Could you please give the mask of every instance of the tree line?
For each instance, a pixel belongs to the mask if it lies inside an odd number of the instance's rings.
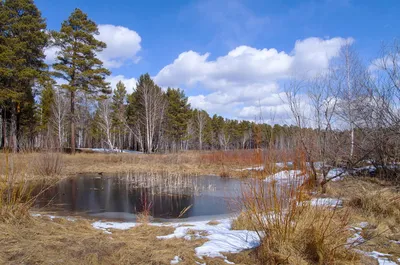
[[[350,165],[370,159],[386,165],[398,161],[400,137],[400,44],[395,41],[383,47],[379,58],[367,67],[349,44],[343,47],[337,59],[332,60],[330,67],[317,74],[293,77],[285,83],[287,102],[294,120],[294,125],[271,125],[261,122],[226,119],[217,115],[210,116],[206,111],[192,108],[182,89],[176,88],[161,89],[147,73],[139,76],[135,90],[131,94],[121,81],[113,88],[105,80],[111,73],[103,65],[97,54],[106,48],[106,44],[95,37],[99,34],[97,25],[81,9],[75,9],[62,24],[59,31],[48,30],[44,19],[32,0],[2,0],[0,4],[0,87],[1,147],[13,150],[69,150],[74,153],[76,148],[130,149],[148,153],[187,150],[218,150],[268,148],[286,150],[301,150],[308,161],[333,165],[344,161]],[[46,65],[44,50],[54,46],[58,51],[55,64]]]
[[[276,125],[272,127],[266,124],[259,124],[252,122],[231,120],[215,115],[211,117],[205,110],[192,109],[182,89],[169,88],[164,92],[147,73],[139,77],[135,91],[129,95],[123,83],[119,82],[115,88],[111,88],[105,79],[111,73],[97,56],[107,45],[94,37],[99,34],[97,25],[81,9],[75,9],[69,17],[62,23],[59,31],[47,31],[45,20],[32,0],[0,0],[0,78],[1,147],[17,151],[23,149],[70,149],[73,153],[77,147],[97,147],[113,149],[131,149],[146,152],[172,151],[194,149],[213,149],[256,148],[264,146],[273,139],[280,148],[291,146],[290,134],[293,134],[294,127]],[[49,47],[58,47],[56,63],[46,66],[44,50]]]

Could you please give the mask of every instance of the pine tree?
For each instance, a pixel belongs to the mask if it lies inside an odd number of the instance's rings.
[[[45,83],[42,92],[41,90],[40,105],[40,124],[39,129],[45,129],[48,127],[50,119],[51,119],[52,111],[52,107],[54,103],[54,94],[53,83],[49,81]]]
[[[15,152],[17,150],[19,142],[19,136],[22,135],[23,129],[27,127],[27,132],[33,133],[35,128],[34,117],[34,96],[32,90],[35,82],[45,72],[46,68],[44,61],[44,47],[47,45],[48,37],[45,31],[46,24],[39,11],[32,0],[8,0],[4,1],[0,1],[0,26],[1,30],[0,39],[0,101],[3,124],[3,131],[2,144],[4,147],[7,131],[7,120],[10,120],[10,144]]]
[[[53,66],[56,76],[60,77],[67,81],[67,84],[63,84],[62,88],[67,90],[70,94],[71,128],[71,152],[75,154],[75,125],[76,121],[75,112],[75,107],[78,95],[77,91],[94,97],[100,94],[106,94],[110,93],[109,86],[105,81],[106,76],[111,73],[103,67],[103,62],[97,58],[96,54],[106,48],[106,44],[96,39],[95,36],[99,34],[97,25],[84,13],[79,9],[75,9],[68,19],[62,23],[60,32],[53,32],[55,44],[61,49],[57,57],[57,61]]]
[[[167,110],[166,114],[167,118],[167,125],[166,131],[168,138],[172,141],[173,149],[176,149],[176,145],[180,143],[185,135],[190,117],[190,104],[188,104],[188,99],[185,95],[183,90],[177,89],[168,88],[166,93],[167,103]]]
[[[120,80],[117,84],[112,97],[112,120],[114,131],[117,134],[118,138],[118,147],[122,149],[123,147],[123,141],[125,129],[126,119],[126,107],[125,100],[126,102],[127,91],[125,86]]]

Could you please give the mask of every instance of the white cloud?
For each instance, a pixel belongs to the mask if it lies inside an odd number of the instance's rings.
[[[294,60],[292,68],[293,70],[303,72],[307,72],[313,74],[327,68],[331,59],[339,56],[341,47],[346,45],[350,45],[355,41],[351,38],[333,38],[324,40],[317,38],[306,38],[308,39],[296,41],[295,46],[293,52],[294,56]]]
[[[308,39],[297,41],[293,50],[290,54],[271,48],[258,49],[247,46],[240,46],[230,51],[227,55],[219,57],[214,61],[208,60],[210,53],[200,54],[193,51],[182,52],[173,63],[166,66],[159,72],[155,78],[157,83],[163,86],[173,86],[186,85],[191,86],[197,83],[201,83],[205,87],[213,89],[220,89],[224,86],[229,86],[233,83],[240,84],[246,84],[260,82],[275,81],[290,76],[294,70],[309,71],[317,71],[328,67],[330,59],[338,56],[341,47],[347,43],[353,41],[352,39],[334,38],[325,40],[318,38],[308,38]]]
[[[100,34],[96,36],[97,39],[102,41],[107,44],[107,48],[102,51],[99,55],[100,59],[102,59],[106,68],[117,68],[121,67],[124,63],[137,63],[140,58],[136,55],[141,49],[141,38],[138,33],[132,30],[125,27],[120,26],[108,25],[100,25],[98,26]]]
[[[119,68],[124,65],[132,63],[136,63],[141,59],[136,55],[141,49],[141,38],[138,33],[132,30],[125,27],[120,26],[108,25],[98,25],[100,35],[94,36],[99,40],[103,41],[107,44],[107,48],[98,54],[99,58],[103,61],[105,67],[112,69],[113,68]],[[51,64],[55,62],[59,48],[55,47],[50,47],[45,50],[46,60],[45,60],[47,64]]]
[[[112,89],[115,89],[118,82],[121,81],[123,82],[127,90],[128,94],[131,94],[135,89],[137,80],[134,78],[128,78],[123,75],[119,75],[115,76],[110,76],[105,80],[110,83]]]
[[[278,120],[282,120],[286,122],[289,118],[288,109],[283,99],[284,94],[278,83],[289,78],[294,74],[303,76],[317,73],[329,67],[330,60],[339,56],[342,46],[353,43],[353,39],[337,38],[326,39],[314,38],[309,38],[296,41],[293,50],[289,53],[272,48],[259,49],[247,46],[238,46],[227,54],[210,61],[210,53],[200,54],[194,51],[182,52],[174,62],[166,66],[155,76],[155,80],[159,85],[176,87],[181,86],[188,88],[199,86],[211,92],[189,97],[189,101],[194,107],[204,109],[210,112],[235,118],[246,119],[252,119],[256,116],[260,116],[260,112],[273,116]]]

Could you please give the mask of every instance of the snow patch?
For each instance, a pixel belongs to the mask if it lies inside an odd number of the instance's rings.
[[[178,264],[181,260],[182,259],[178,256],[175,256],[173,260],[170,261],[170,264]]]
[[[209,225],[207,221],[183,223],[190,226],[177,226],[173,234],[162,236],[157,236],[158,239],[184,238],[188,240],[191,238],[188,234],[189,231],[202,231],[206,232],[206,236],[199,233],[194,234],[196,238],[203,238],[209,240],[201,246],[195,249],[197,256],[201,257],[205,256],[214,258],[215,257],[220,257],[226,259],[226,257],[220,253],[222,252],[231,253],[237,253],[247,249],[251,249],[260,245],[260,239],[256,232],[244,230],[231,230],[231,219],[218,220],[220,224],[214,225]]]
[[[195,251],[196,255],[200,258],[204,256],[211,257],[220,257],[226,259],[222,252],[229,253],[238,253],[244,250],[255,248],[260,245],[260,239],[257,233],[253,231],[243,230],[231,230],[232,219],[221,219],[217,225],[209,225],[209,220],[201,221],[189,222],[169,223],[165,224],[161,223],[149,223],[149,225],[156,226],[165,226],[174,227],[175,229],[173,233],[169,235],[156,237],[159,239],[183,238],[190,241],[194,235],[195,239],[205,239],[209,240],[201,246],[196,248]],[[126,230],[141,224],[129,222],[122,223],[116,222],[107,222],[97,221],[92,224],[92,226],[97,229],[101,229],[105,230],[110,229],[115,229]],[[191,232],[195,230],[195,234]]]
[[[264,166],[260,166],[256,167],[252,167],[240,169],[236,170],[238,171],[262,171],[264,170]]]
[[[322,206],[333,207],[342,206],[342,200],[337,199],[333,198],[315,198],[311,200],[311,205],[314,206]]]
[[[264,180],[268,182],[271,181],[287,181],[294,180],[301,177],[304,178],[304,175],[300,175],[303,173],[299,170],[284,170],[286,171],[281,171],[273,175],[269,176]]]
[[[34,217],[46,217],[52,220],[57,219],[65,219],[69,221],[76,221],[76,218],[71,217],[67,216],[58,216],[43,214],[35,213],[31,213],[31,216]]]
[[[138,225],[138,223],[130,222],[107,222],[97,221],[91,224],[96,229],[103,229],[101,230],[111,229],[126,230],[134,227]]]
[[[393,255],[383,253],[376,251],[367,252],[363,251],[359,251],[359,253],[360,253],[373,258],[377,260],[379,264],[380,265],[397,265],[397,263],[393,261],[392,261],[387,257],[391,257]]]
[[[341,168],[332,168],[328,173],[326,177],[327,177],[328,181],[329,179],[333,179],[330,181],[337,181],[342,180],[345,175],[347,175],[345,169]]]

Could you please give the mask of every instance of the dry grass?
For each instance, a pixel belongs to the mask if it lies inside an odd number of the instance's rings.
[[[246,189],[243,194],[243,201],[245,209],[234,223],[234,229],[247,229],[259,231],[262,242],[255,255],[254,262],[260,264],[363,264],[358,255],[347,247],[347,239],[351,235],[348,229],[348,213],[336,208],[332,209],[321,206],[316,207],[304,201],[309,195],[305,185],[300,186],[297,179],[284,186],[279,186],[276,181],[270,181],[268,185],[263,182],[257,182]]]
[[[250,177],[256,175],[251,172],[237,170],[239,169],[257,166],[265,164],[266,154],[259,150],[237,150],[235,151],[201,152],[197,151],[193,151],[169,154],[139,154],[117,153],[101,154],[103,153],[78,153],[74,155],[62,154],[22,153],[12,155],[14,162],[15,174],[25,173],[31,177],[42,177],[48,175],[70,175],[92,173],[140,172],[163,172],[178,173],[196,175],[202,174],[203,175],[213,174],[232,177]],[[267,154],[273,156],[276,161],[287,161],[285,160],[278,160],[283,156],[278,152],[271,152]],[[0,153],[0,170],[0,174],[4,173],[1,162],[5,157],[5,153]]]
[[[382,219],[393,218],[395,222],[400,223],[400,194],[397,187],[392,185],[391,183],[376,179],[370,178],[354,179],[351,178],[344,181],[332,183],[329,185],[328,194],[337,197],[344,197],[345,205],[359,211],[362,215]]]
[[[216,220],[212,220],[208,222],[207,225],[215,225],[213,226],[220,224],[220,222]]]
[[[400,257],[400,244],[393,241],[400,241],[400,198],[399,187],[390,182],[385,181],[372,178],[349,178],[342,181],[334,182],[329,184],[327,192],[331,196],[341,197],[344,202],[344,208],[351,212],[351,222],[357,226],[361,222],[368,222],[369,225],[362,230],[361,234],[368,242],[358,247],[365,251],[373,251],[373,250],[392,255],[391,259],[395,261]]]
[[[217,164],[206,163],[200,159],[201,154],[196,152],[187,152],[189,153],[166,154],[124,154],[126,153],[111,154],[83,153],[74,155],[64,154],[59,154],[58,158],[62,161],[63,166],[62,173],[66,175],[70,175],[90,173],[108,173],[125,172],[129,171],[134,172],[145,172],[149,171],[158,172],[184,173],[196,175],[201,174],[214,174],[220,172],[221,166]],[[16,175],[23,172],[32,175],[47,175],[42,173],[48,172],[47,168],[51,168],[54,161],[43,160],[43,154],[37,153],[23,153],[21,154],[13,154],[14,165]],[[5,154],[0,152],[0,163],[5,159]],[[37,161],[42,161],[44,165],[37,169]],[[4,169],[0,165],[0,174],[4,173]]]
[[[7,264],[169,264],[174,257],[179,256],[182,260],[179,264],[195,264],[196,258],[194,248],[203,244],[204,240],[193,240],[189,241],[182,239],[158,240],[156,236],[170,234],[174,228],[166,227],[158,227],[143,225],[124,231],[112,230],[112,234],[107,234],[100,230],[93,229],[88,221],[80,220],[73,222],[62,219],[51,220],[46,218],[34,218],[31,222],[11,226],[0,222],[0,264]]]
[[[62,154],[58,153],[40,153],[35,157],[34,162],[34,173],[40,176],[49,177],[62,175],[64,163],[64,158]]]
[[[25,176],[21,174],[19,175],[15,173],[15,169],[13,157],[8,154],[5,154],[4,159],[1,163],[3,174],[0,174],[0,222],[9,223],[22,222],[26,219],[30,219],[29,210],[33,202],[33,198],[30,196],[33,189],[33,185],[29,182]]]

